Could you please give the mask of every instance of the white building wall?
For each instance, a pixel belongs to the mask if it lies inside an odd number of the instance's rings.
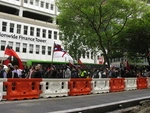
[[[56,17],[59,13],[58,9],[55,5],[55,0],[6,0],[0,0],[0,4],[4,6],[11,7],[12,7],[18,10],[19,11],[18,15],[15,16],[10,14],[0,12],[0,60],[4,60],[5,59],[9,56],[5,55],[4,57],[4,50],[1,50],[2,43],[4,43],[6,48],[7,45],[13,44],[12,47],[16,52],[17,43],[21,44],[20,45],[20,51],[16,53],[20,56],[20,57],[22,61],[34,60],[38,60],[51,61],[52,59],[53,49],[54,42],[61,45],[61,41],[59,39],[59,30],[57,25],[56,24]],[[42,16],[43,15],[48,16],[53,18],[53,23],[51,23],[40,21],[35,19],[31,19],[23,17],[23,12],[26,11],[39,14]],[[99,63],[97,58],[96,57],[92,59],[91,58],[91,53],[89,53],[89,57],[88,59],[86,54],[85,57],[86,58],[81,57],[81,61],[84,63]],[[53,60],[55,61],[62,62],[66,62],[70,59],[64,58],[54,58]],[[6,31],[2,31],[2,23],[5,22],[7,23],[7,27]],[[10,23],[14,24],[14,31],[12,32],[10,32]],[[21,33],[18,34],[17,31],[17,25],[21,25]],[[36,45],[40,46],[40,50],[39,54],[36,54]],[[34,29],[34,35],[32,36],[30,35],[31,27],[35,28]],[[37,28],[41,29],[40,30],[40,36],[38,37],[36,36]],[[42,35],[42,30],[46,30],[46,36],[44,39]],[[50,30],[52,31],[51,38],[50,40],[48,37],[48,31]],[[24,26],[27,26],[28,28],[27,33],[25,36],[24,31]],[[33,53],[29,53],[31,43],[33,46]],[[42,54],[42,46],[45,46],[45,55]],[[24,44],[28,45],[27,46],[26,49],[26,53],[23,52]],[[51,55],[48,55],[48,47],[51,47]],[[31,39],[35,41],[27,40],[26,40],[20,37],[26,37]],[[57,32],[57,39],[54,38],[54,32]],[[39,42],[38,40],[42,40],[44,42]],[[38,5],[37,2],[37,1],[38,1]]]
[[[21,0],[1,0],[1,4],[9,5],[12,4],[16,6],[21,6]]]
[[[60,42],[59,38],[57,34],[57,39],[54,40],[54,32],[58,32],[56,33],[59,34],[59,30],[57,29],[45,27],[43,27],[48,24],[46,23],[42,25],[44,26],[41,26],[31,24],[15,21],[10,20],[6,19],[0,18],[0,26],[2,26],[2,23],[5,22],[7,23],[7,27],[6,31],[2,31],[2,27],[0,27],[0,41],[5,41],[6,43],[6,45],[10,45],[10,42],[13,43],[13,48],[15,51],[16,45],[16,43],[20,43],[20,52],[18,52],[18,54],[22,59],[27,60],[31,59],[38,60],[48,60],[48,61],[52,59],[52,56],[47,54],[48,47],[51,47],[51,55],[53,50],[54,41],[59,44],[61,44],[61,40]],[[22,50],[23,48],[23,43],[27,44],[27,52],[25,53],[24,54]],[[29,53],[29,45],[32,44],[33,44],[33,50],[34,48],[33,54]],[[12,33],[10,33],[10,23],[13,23],[14,25],[14,32]],[[35,53],[36,49],[35,46],[38,45],[40,46],[40,53],[38,54]],[[19,34],[17,34],[17,25],[21,25],[21,33]],[[24,26],[27,26],[28,28],[27,35],[25,35],[23,34],[24,30]],[[29,28],[33,27],[34,29],[34,34],[32,37],[30,34],[30,29]],[[36,35],[36,29],[39,28],[40,30],[40,35],[38,38]],[[51,39],[48,39],[48,30],[51,30],[52,32]],[[46,49],[45,50],[46,54],[44,55],[42,55],[42,46],[45,46]],[[44,38],[43,39],[42,32],[43,29],[46,30],[46,37]],[[25,37],[30,38],[35,41],[33,41],[24,39],[21,37]],[[3,53],[4,55],[4,51],[0,51],[1,56]],[[30,19],[29,19],[29,21],[35,21]],[[37,41],[40,40],[42,41]]]

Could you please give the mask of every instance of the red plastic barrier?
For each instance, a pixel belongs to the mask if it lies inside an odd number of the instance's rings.
[[[110,92],[115,92],[124,91],[125,89],[125,81],[124,80],[126,79],[122,78],[111,78],[110,81]]]
[[[91,94],[91,89],[92,91],[91,84],[92,79],[90,78],[73,78],[75,79],[70,79],[68,86],[69,85],[70,92],[67,94],[72,96],[79,95],[84,95]]]
[[[40,81],[41,83],[42,79],[29,79],[15,78],[11,78],[6,81],[8,82],[4,82],[4,84],[7,88],[7,92],[6,96],[3,97],[4,99],[9,100],[17,100],[28,99],[39,98],[39,96],[41,92],[39,88],[40,88]]]
[[[148,84],[147,79],[146,77],[141,77],[137,78],[137,89],[144,89],[148,88]]]

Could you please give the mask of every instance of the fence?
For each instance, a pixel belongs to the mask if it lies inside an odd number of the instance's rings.
[[[88,95],[94,93],[100,93],[124,91],[128,90],[132,90],[141,89],[150,88],[150,78],[147,78],[142,77],[138,78],[101,78],[97,79],[85,78],[81,78],[61,79],[26,79],[18,78],[0,79],[0,101],[3,100],[16,100],[40,98],[57,97],[71,96],[84,95]]]

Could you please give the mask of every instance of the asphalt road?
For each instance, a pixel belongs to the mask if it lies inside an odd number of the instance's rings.
[[[1,101],[0,104],[0,113],[70,113],[68,112],[77,113],[91,113],[89,112],[96,113],[105,113],[109,110],[108,108],[116,109],[116,106],[119,106],[121,108],[125,107],[129,107],[131,103],[139,101],[143,100],[150,99],[150,89],[144,89],[140,90],[126,91],[121,92],[107,93],[100,94],[96,94],[77,96],[60,97],[54,98],[50,98],[42,99],[44,98],[39,99],[29,100],[9,101]],[[92,109],[98,109],[100,110],[91,111],[89,110]]]

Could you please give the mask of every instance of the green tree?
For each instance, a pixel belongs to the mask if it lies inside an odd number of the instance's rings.
[[[150,66],[150,56],[148,55],[150,52],[150,8],[148,7],[149,8],[145,14],[141,17],[136,19],[132,19],[128,24],[125,30],[121,33],[120,37],[122,37],[125,39],[122,42],[123,47],[124,45],[125,50],[128,54],[128,58],[132,60],[139,58],[137,57],[142,58],[147,58],[149,64]]]
[[[137,17],[143,11],[144,3],[139,0],[60,0],[57,4],[58,8],[60,9],[60,13],[58,17],[58,21],[59,27],[62,32],[64,36],[62,40],[69,51],[70,53],[72,50],[72,53],[78,50],[81,51],[82,49],[86,50],[89,49],[93,51],[93,53],[95,53],[100,50],[103,52],[103,57],[104,55],[105,63],[106,61],[109,67],[110,64],[109,59],[114,52],[111,51],[116,51],[115,45],[118,43],[117,35],[122,31],[127,23],[128,19],[132,18],[133,17]],[[73,57],[77,58],[76,56],[80,56],[78,55],[74,56]],[[74,48],[74,50],[71,49]]]

